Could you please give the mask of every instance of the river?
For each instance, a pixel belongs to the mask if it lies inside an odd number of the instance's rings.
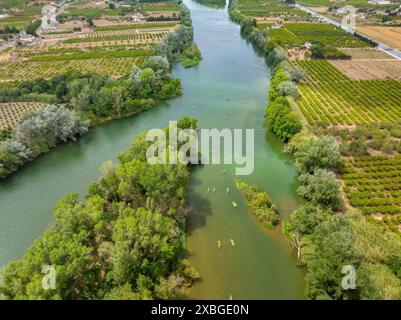
[[[96,127],[77,142],[61,145],[21,169],[15,174],[0,183],[0,266],[21,257],[29,245],[48,228],[52,221],[52,211],[57,201],[69,193],[83,194],[90,183],[100,176],[99,166],[103,161],[116,158],[117,154],[127,148],[131,139],[140,131],[165,127],[170,120],[176,120],[186,115],[197,118],[201,128],[255,128],[255,173],[240,179],[264,187],[278,207],[282,217],[286,217],[299,203],[296,193],[296,176],[290,160],[282,151],[283,144],[263,128],[263,109],[267,102],[269,70],[262,55],[258,54],[241,36],[239,26],[229,20],[227,9],[211,9],[188,0],[184,0],[191,11],[196,40],[203,54],[203,60],[199,66],[191,69],[185,69],[180,65],[174,65],[173,74],[182,79],[184,95],[164,103],[142,114]],[[188,233],[187,238],[188,258],[203,278],[188,293],[190,298],[201,299],[228,299],[230,295],[235,299],[298,299],[303,297],[303,272],[296,265],[290,246],[279,231],[268,232],[261,226],[247,209],[242,196],[235,188],[235,165],[207,165],[195,169],[189,187],[188,202],[191,209],[188,219]],[[216,187],[216,193],[208,193],[206,189]],[[230,246],[230,239],[234,239],[236,247]],[[219,239],[222,244],[221,250],[216,246]],[[237,208],[232,207],[232,200],[238,204]],[[225,194],[228,186],[230,193]]]

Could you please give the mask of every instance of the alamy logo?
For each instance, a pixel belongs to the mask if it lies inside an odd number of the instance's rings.
[[[236,129],[232,130],[228,129],[202,129],[198,130],[190,129],[178,129],[176,121],[169,121],[168,138],[165,131],[161,129],[153,129],[148,131],[146,138],[147,142],[152,142],[146,153],[147,160],[149,164],[189,164],[237,164],[236,175],[251,175],[254,169],[254,129]]]
[[[51,5],[47,5],[42,8],[42,16],[41,21],[42,19],[41,29],[46,31],[50,30],[55,29],[57,22],[56,18],[57,16],[57,8]]]

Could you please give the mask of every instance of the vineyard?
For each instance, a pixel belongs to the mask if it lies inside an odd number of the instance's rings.
[[[136,29],[130,29],[128,30],[102,31],[87,34],[85,37],[73,38],[68,39],[62,41],[62,43],[69,44],[74,44],[88,42],[103,42],[120,43],[124,43],[127,41],[133,41],[137,43],[144,43],[151,44],[158,43],[166,37],[170,30],[160,30],[141,32]]]
[[[396,229],[401,220],[401,156],[390,157],[388,156],[361,156],[348,159],[343,161],[340,167],[340,172],[345,185],[344,190],[350,205],[359,209],[364,213],[370,215],[374,215],[375,219],[386,223],[391,229]]]
[[[158,22],[156,23],[151,23],[131,24],[121,24],[115,25],[99,26],[95,28],[95,31],[106,31],[123,30],[136,29],[151,28],[155,28],[172,27],[178,24],[176,23],[178,22]]]
[[[320,23],[286,23],[282,28],[269,30],[269,34],[272,39],[273,40],[285,46],[297,46],[302,45],[307,42],[320,42],[328,46],[337,47],[358,48],[362,48],[370,46],[370,44],[330,24]],[[259,24],[258,28],[263,29],[268,27],[268,24]]]
[[[299,86],[300,92],[300,97],[297,101],[297,106],[303,114],[310,125],[316,124],[326,126],[350,126],[375,122],[396,122],[401,121],[401,111],[400,107],[401,95],[401,82],[394,80],[378,80],[352,81],[340,72],[333,66],[326,61],[303,61],[298,63],[302,67],[308,71],[306,83]]]
[[[139,57],[115,58],[81,59],[57,61],[35,61],[12,63],[0,63],[0,81],[9,81],[35,79],[40,77],[45,78],[49,78],[55,75],[60,74],[72,69],[82,72],[92,72],[104,75],[109,75],[116,78],[126,75],[130,72],[134,63],[140,65],[145,59],[144,55]]]
[[[249,16],[276,16],[289,15],[306,16],[307,14],[303,11],[294,8],[290,6],[286,3],[281,1],[275,0],[258,1],[256,0],[240,0],[240,9],[242,14]]]
[[[26,102],[14,102],[12,103],[0,103],[0,130],[5,130],[12,127],[19,122],[22,117],[25,113],[32,112],[42,108],[46,105],[42,103]]]
[[[361,80],[388,79],[392,79],[401,80],[401,60],[395,59],[380,60],[376,59],[364,60],[351,60],[333,60],[329,62],[346,75],[352,80]]]

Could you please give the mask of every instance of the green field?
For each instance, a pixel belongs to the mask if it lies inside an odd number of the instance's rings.
[[[384,156],[361,156],[343,161],[340,167],[340,172],[345,185],[344,190],[351,205],[359,209],[365,214],[369,215],[378,214],[384,215],[383,220],[391,229],[396,230],[396,225],[401,223],[401,209],[400,205],[401,201],[401,155],[396,157]]]
[[[282,45],[287,46],[296,46],[304,44],[306,42],[311,42],[318,41],[328,46],[337,47],[342,47],[357,48],[370,46],[370,44],[330,24],[318,23],[286,23],[282,29],[269,30],[269,34],[272,39]],[[262,29],[269,26],[265,24],[262,24],[258,27]]]
[[[111,57],[87,59],[54,60],[44,61],[26,61],[15,63],[0,63],[0,77],[1,81],[31,80],[31,79],[42,78],[48,79],[56,75],[62,74],[70,70],[75,70],[86,73],[89,72],[96,73],[102,75],[109,75],[115,78],[121,77],[129,73],[132,69],[132,64],[141,65],[146,58],[146,56],[140,56],[138,57]]]

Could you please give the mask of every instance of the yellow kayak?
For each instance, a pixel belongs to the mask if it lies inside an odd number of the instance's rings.
[[[232,246],[235,247],[235,243],[233,239],[230,240]]]

